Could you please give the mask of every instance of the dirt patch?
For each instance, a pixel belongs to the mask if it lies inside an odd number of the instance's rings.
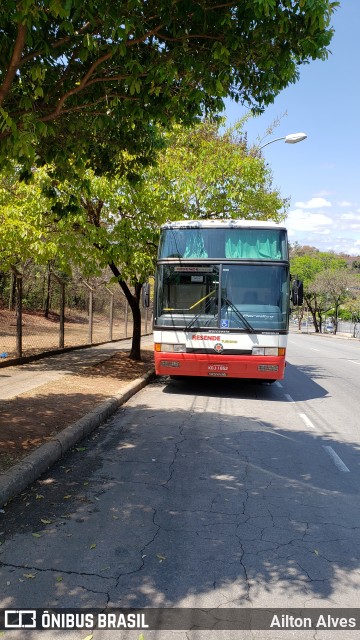
[[[126,352],[120,352],[108,359],[94,366],[84,367],[83,371],[66,375],[57,381],[51,382],[11,399],[2,401],[0,407],[0,472],[5,471],[18,462],[36,448],[50,439],[63,429],[95,409],[98,405],[117,393],[130,382],[153,370],[153,351],[142,350],[142,362],[131,361]]]

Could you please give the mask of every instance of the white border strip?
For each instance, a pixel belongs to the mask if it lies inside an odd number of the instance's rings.
[[[332,448],[331,446],[327,446],[323,445],[323,447],[328,454],[332,459],[336,467],[340,470],[344,472],[350,472],[350,470]]]
[[[315,427],[313,423],[311,421],[306,415],[307,414],[299,413],[299,415],[303,421],[306,426],[311,428],[314,429],[315,429]]]
[[[285,394],[285,398],[286,398],[288,402],[293,403],[295,402],[293,398],[292,399],[291,395],[287,394]]]

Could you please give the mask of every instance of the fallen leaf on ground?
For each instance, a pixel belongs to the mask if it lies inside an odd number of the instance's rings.
[[[156,553],[156,556],[159,560],[161,562],[164,560],[166,560],[166,556],[162,554],[158,553],[157,555]]]

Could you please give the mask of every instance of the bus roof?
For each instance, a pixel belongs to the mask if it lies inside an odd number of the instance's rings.
[[[271,221],[236,219],[227,220],[213,219],[202,220],[184,220],[165,223],[161,227],[161,229],[175,229],[198,228],[251,228],[274,229],[287,229],[284,225]]]

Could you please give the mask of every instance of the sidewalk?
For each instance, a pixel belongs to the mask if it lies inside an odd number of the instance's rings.
[[[2,505],[36,479],[68,450],[115,412],[119,406],[146,384],[153,375],[152,335],[142,338],[142,363],[130,361],[128,355],[131,341],[128,339],[51,356],[26,364],[0,368],[0,504]]]

